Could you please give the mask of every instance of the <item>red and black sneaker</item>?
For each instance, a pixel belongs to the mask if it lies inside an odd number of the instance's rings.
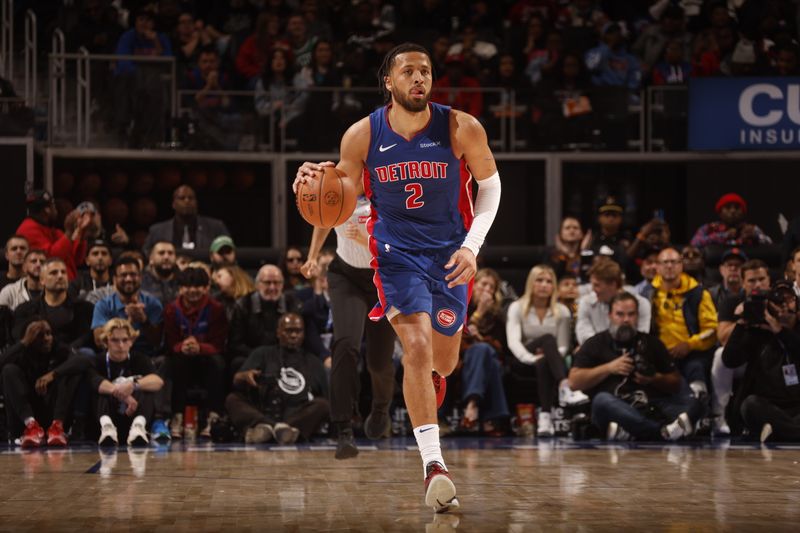
[[[49,428],[47,432],[47,442],[48,446],[67,446],[67,438],[63,428],[62,420],[54,420]]]
[[[31,420],[26,426],[20,442],[21,448],[35,448],[41,446],[45,437],[45,433],[36,420]]]
[[[436,396],[437,409],[441,408],[445,398],[446,394],[446,379],[435,371],[432,371],[432,379]]]
[[[436,513],[443,513],[458,509],[460,505],[456,495],[456,490],[448,472],[440,462],[436,461],[432,461],[426,465],[425,492],[425,504],[433,508]]]

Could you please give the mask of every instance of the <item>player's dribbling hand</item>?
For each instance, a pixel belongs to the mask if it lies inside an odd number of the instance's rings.
[[[306,279],[311,279],[317,276],[319,272],[319,267],[316,258],[314,259],[309,258],[303,265],[300,270],[303,275]]]
[[[476,259],[472,251],[467,248],[463,247],[455,251],[444,268],[448,270],[452,268],[453,270],[445,276],[445,281],[448,281],[448,288],[452,288],[462,284],[468,283],[474,276],[477,270]]]
[[[296,195],[299,186],[306,183],[311,179],[315,180],[319,179],[318,173],[322,171],[323,167],[329,166],[332,167],[336,164],[330,161],[320,162],[321,163],[304,162],[298,169],[293,185],[293,191]]]

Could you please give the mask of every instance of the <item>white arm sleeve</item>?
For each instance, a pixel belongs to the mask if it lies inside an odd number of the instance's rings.
[[[474,209],[474,218],[470,229],[462,245],[472,251],[475,256],[477,256],[496,215],[499,205],[501,193],[501,184],[498,171],[493,174],[493,175],[485,179],[477,181],[479,188],[476,198]]]

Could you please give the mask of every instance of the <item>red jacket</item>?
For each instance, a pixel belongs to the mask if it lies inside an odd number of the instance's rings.
[[[65,261],[69,280],[75,279],[77,275],[77,267],[84,262],[87,251],[87,244],[86,240],[72,241],[60,230],[43,225],[29,217],[24,219],[16,231],[17,234],[26,238],[31,249],[39,249],[44,251],[48,257],[59,257]]]
[[[200,346],[200,354],[207,355],[218,354],[223,355],[228,334],[228,324],[224,306],[215,300],[207,297],[194,310],[187,310],[183,307],[180,296],[167,305],[164,316],[164,328],[166,345],[174,354],[180,354],[183,341],[190,336],[195,336]]]

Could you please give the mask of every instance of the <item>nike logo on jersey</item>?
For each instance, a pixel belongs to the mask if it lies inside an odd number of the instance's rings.
[[[393,144],[385,147],[381,145],[379,146],[379,150],[380,152],[384,152],[392,148],[398,144],[396,143]]]

